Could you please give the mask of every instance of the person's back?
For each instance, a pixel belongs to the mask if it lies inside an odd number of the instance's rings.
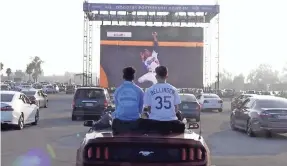
[[[143,108],[143,97],[144,93],[143,93],[142,89],[133,83],[135,71],[132,67],[128,67],[123,70],[123,77],[125,81],[124,81],[122,85],[118,87],[114,93],[115,111],[113,114],[114,118],[117,119],[124,121],[133,121],[139,119]]]
[[[181,102],[176,88],[168,83],[165,82],[168,76],[168,69],[164,66],[160,66],[156,68],[156,74],[157,84],[155,84],[146,90],[144,98],[144,105],[149,113],[148,119],[142,120],[140,126],[143,130],[151,130],[153,129],[158,130],[161,132],[168,133],[172,132],[177,133],[181,133],[185,131],[185,126],[180,120],[177,115],[181,114],[180,113],[178,106]]]
[[[161,121],[168,121],[177,120],[176,111],[175,105],[176,105],[180,104],[180,100],[178,94],[177,89],[173,86],[168,83],[157,83],[152,86],[146,91],[145,102],[146,104],[150,106],[150,110],[149,119],[151,119]]]
[[[137,120],[140,116],[141,111],[142,113],[143,97],[143,91],[136,85],[133,82],[125,81],[121,86],[117,88],[114,94],[115,107],[114,118],[117,119],[129,121],[130,120]]]

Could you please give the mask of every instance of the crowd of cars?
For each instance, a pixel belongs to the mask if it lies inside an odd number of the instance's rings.
[[[1,93],[0,91],[1,97],[1,127],[3,128],[12,127],[21,130],[27,124],[37,125],[39,118],[40,114],[39,112],[40,108],[47,108],[49,102],[48,98],[48,94],[53,94],[58,93],[64,91],[67,93],[74,93],[77,86],[75,85],[66,85],[58,83],[41,82],[37,83],[26,82],[16,83],[12,81],[7,81],[2,83],[1,84]]]

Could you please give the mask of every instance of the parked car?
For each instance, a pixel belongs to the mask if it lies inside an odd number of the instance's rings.
[[[48,98],[47,94],[46,94],[40,89],[41,90],[33,89],[31,90],[25,90],[20,92],[24,93],[32,102],[36,103],[39,107],[40,108],[44,108],[42,107],[47,108],[48,106]]]
[[[112,109],[113,104],[110,97],[108,92],[105,88],[97,87],[78,87],[74,95],[72,107],[73,111],[72,112],[72,120],[77,120],[79,116],[80,117],[86,119],[90,119],[94,120],[98,119],[102,116],[106,110]]]
[[[23,129],[26,124],[28,124],[37,125],[39,118],[39,107],[32,101],[30,101],[28,97],[24,94],[20,92],[14,91],[2,91],[0,92],[1,96],[1,127],[7,126],[11,126],[14,127],[19,130]]]
[[[223,102],[221,98],[216,94],[208,93],[204,93],[202,94],[197,96],[197,100],[198,100],[201,106],[201,110],[218,110],[220,112],[224,111],[223,110]]]
[[[201,108],[199,103],[195,96],[193,94],[181,93],[179,95],[181,100],[181,104],[179,105],[179,109],[181,110],[183,117],[187,119],[187,120],[191,119],[195,119],[197,123],[198,122],[200,121],[200,114]]]
[[[253,137],[259,134],[264,134],[269,137],[272,136],[272,133],[287,133],[287,99],[273,96],[259,95],[247,98],[242,104],[242,105],[233,110],[230,116],[230,125],[232,130],[240,129],[246,131],[247,135]]]

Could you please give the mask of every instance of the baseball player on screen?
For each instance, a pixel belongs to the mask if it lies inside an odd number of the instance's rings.
[[[154,83],[152,84],[156,84],[157,83],[155,70],[160,64],[158,58],[158,43],[157,34],[158,33],[154,32],[152,34],[154,40],[152,41],[154,42],[153,46],[153,50],[152,52],[147,49],[144,49],[143,52],[140,52],[141,59],[143,63],[145,68],[147,71],[147,73],[140,77],[138,80],[139,83],[147,82],[148,81]]]

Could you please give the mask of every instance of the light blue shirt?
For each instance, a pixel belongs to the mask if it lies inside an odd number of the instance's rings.
[[[140,118],[140,115],[143,109],[143,98],[144,94],[143,90],[132,82],[126,81],[124,81],[124,83],[118,87],[114,93],[115,110],[113,113],[113,118],[122,120],[131,121],[136,120]]]

